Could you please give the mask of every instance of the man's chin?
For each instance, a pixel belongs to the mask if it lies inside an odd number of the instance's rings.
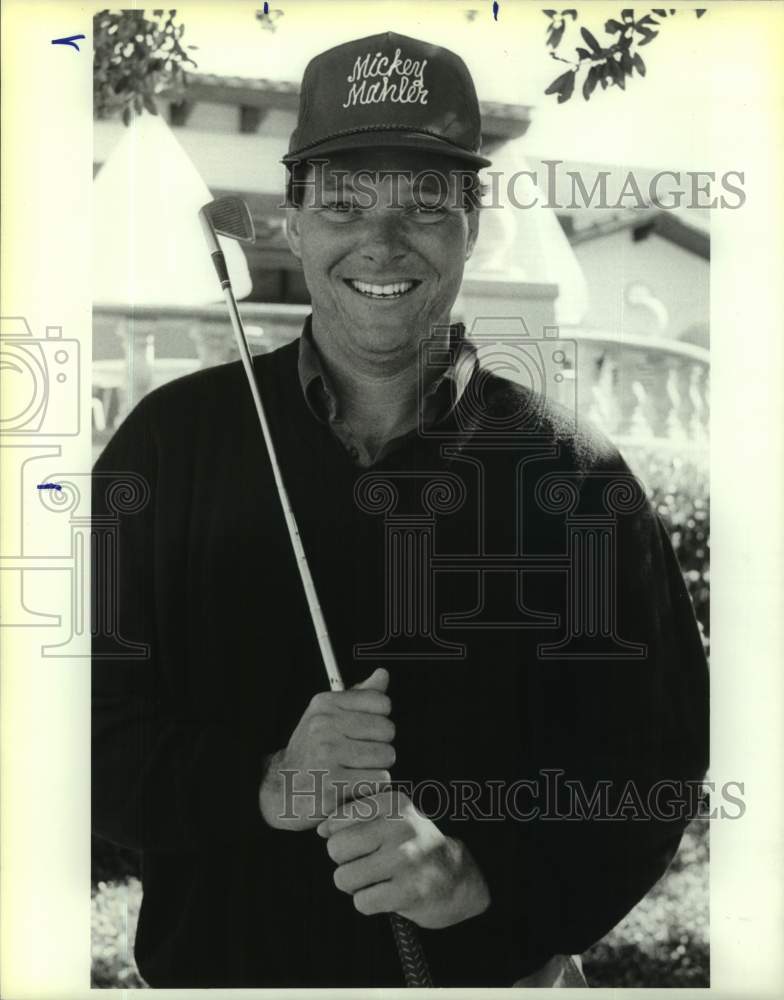
[[[390,317],[386,317],[382,320],[373,323],[372,328],[367,324],[355,323],[351,324],[351,340],[363,354],[381,357],[392,357],[417,351],[421,339],[427,335],[426,328],[422,326],[421,319],[417,317],[408,322],[395,321]]]

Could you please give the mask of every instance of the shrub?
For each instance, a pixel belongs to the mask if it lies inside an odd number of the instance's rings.
[[[709,845],[708,820],[700,819],[692,822],[685,832],[678,852],[665,876],[613,930],[583,955],[585,973],[591,987],[639,988],[662,987],[709,987]]]
[[[709,475],[705,457],[675,454],[652,449],[630,447],[623,449],[624,456],[632,469],[645,485],[649,500],[662,519],[678,559],[702,634],[704,645],[708,651],[710,631],[709,589],[710,585],[710,548]]]

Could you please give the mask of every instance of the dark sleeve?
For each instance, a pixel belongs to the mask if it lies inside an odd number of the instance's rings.
[[[93,468],[92,721],[92,823],[94,833],[113,842],[139,850],[195,849],[212,844],[225,844],[275,834],[262,820],[258,805],[258,790],[267,748],[259,744],[259,735],[243,724],[228,725],[190,704],[181,687],[174,684],[159,651],[156,597],[156,535],[170,530],[161,518],[157,494],[159,450],[151,416],[154,400],[148,395],[126,416]],[[187,503],[188,490],[183,488],[183,504]]]
[[[456,825],[450,832],[465,841],[489,884],[492,900],[489,910],[476,920],[508,937],[512,949],[531,958],[526,973],[553,954],[581,953],[611,930],[662,876],[674,855],[695,803],[694,793],[708,766],[708,670],[692,606],[674,553],[662,523],[646,501],[636,511],[616,516],[617,634],[621,639],[645,645],[644,656],[606,660],[540,660],[529,672],[528,696],[537,700],[533,712],[521,708],[521,717],[538,730],[539,797],[521,796],[520,810],[539,809],[533,818]],[[608,474],[623,480],[631,475],[618,455],[584,481],[579,511],[588,515],[603,511]],[[583,789],[583,806],[575,808],[575,791],[566,781],[574,781]],[[598,790],[606,798],[592,815],[589,798]],[[544,768],[554,772],[542,779]]]

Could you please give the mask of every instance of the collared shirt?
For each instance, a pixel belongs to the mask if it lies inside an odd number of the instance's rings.
[[[298,365],[299,380],[307,405],[316,418],[326,423],[357,465],[368,467],[381,460],[415,434],[420,427],[430,427],[444,419],[459,401],[475,369],[477,362],[475,347],[465,337],[465,329],[462,322],[450,325],[449,346],[445,351],[433,351],[433,360],[428,362],[428,374],[434,376],[424,394],[419,393],[420,404],[417,425],[410,430],[387,440],[372,454],[365,443],[348,425],[342,417],[338,398],[330,382],[312,334],[312,317],[308,316],[299,342]]]

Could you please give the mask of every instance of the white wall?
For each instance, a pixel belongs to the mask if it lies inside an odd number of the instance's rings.
[[[590,304],[582,326],[619,333],[666,336],[677,338],[691,326],[698,323],[707,323],[710,315],[709,280],[709,262],[654,233],[639,242],[633,242],[631,231],[627,229],[578,244],[574,248],[588,283]],[[643,282],[663,302],[669,314],[669,325],[663,330],[658,329],[653,313],[644,307],[627,304],[625,297],[626,287],[634,282]]]

